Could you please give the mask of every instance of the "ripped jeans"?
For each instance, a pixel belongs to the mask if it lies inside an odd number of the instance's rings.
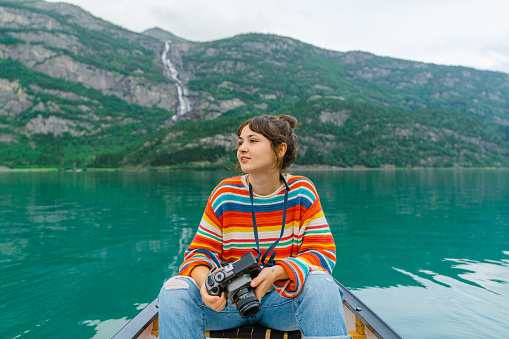
[[[198,286],[192,278],[181,276],[173,277],[165,283],[159,295],[159,318],[160,338],[165,339],[169,338],[200,339],[205,338],[205,330],[218,330],[255,325],[283,331],[300,330],[304,337],[310,339],[346,339],[350,337],[347,333],[344,313],[342,303],[343,293],[330,275],[319,272],[309,274],[303,286],[301,293],[293,298],[286,298],[279,295],[275,290],[266,294],[261,301],[262,309],[254,318],[242,318],[239,314],[236,307],[231,305],[229,299],[226,307],[220,312],[213,311],[203,303]]]

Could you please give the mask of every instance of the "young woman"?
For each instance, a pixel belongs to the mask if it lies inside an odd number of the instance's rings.
[[[224,180],[214,189],[208,200],[203,217],[196,234],[186,253],[178,276],[172,278],[165,283],[159,295],[160,338],[204,338],[205,330],[217,330],[254,325],[285,331],[300,330],[306,338],[348,338],[342,304],[343,293],[330,276],[336,261],[334,241],[322,210],[316,189],[310,180],[302,176],[295,176],[287,173],[289,166],[295,161],[298,151],[297,138],[293,131],[298,124],[296,119],[289,115],[275,116],[262,115],[248,120],[238,128],[237,166],[245,175]],[[209,270],[222,267],[221,262],[234,262],[250,251],[258,259],[262,270],[250,283],[261,304],[261,309],[253,318],[242,318],[237,309],[226,297],[224,292],[219,296],[210,295],[204,285]]]

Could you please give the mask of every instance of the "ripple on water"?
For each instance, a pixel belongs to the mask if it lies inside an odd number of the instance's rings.
[[[355,291],[355,293],[377,313],[384,314],[384,320],[391,324],[395,324],[395,330],[406,338],[428,338],[439,334],[443,337],[454,338],[470,338],[476,333],[484,337],[509,337],[509,326],[506,321],[509,317],[509,309],[506,304],[509,297],[509,260],[505,259],[497,260],[487,260],[482,262],[465,259],[457,259],[447,258],[443,260],[452,264],[451,268],[459,271],[456,276],[449,274],[445,275],[427,270],[420,270],[414,273],[398,268],[393,269],[403,274],[410,277],[416,282],[418,286],[397,286],[386,288],[368,288]]]
[[[86,320],[79,323],[79,325],[84,325],[94,327],[96,334],[91,339],[98,339],[111,338],[117,333],[119,328],[121,328],[127,324],[129,320],[127,317],[124,317],[120,319],[111,319],[102,321],[100,320]]]

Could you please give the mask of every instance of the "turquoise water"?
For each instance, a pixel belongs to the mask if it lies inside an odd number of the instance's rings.
[[[221,172],[176,171],[164,172],[0,173],[0,338],[109,338],[141,309],[155,298],[163,281],[177,272],[184,250],[193,237],[209,194],[218,181],[233,173]],[[423,170],[419,171],[343,171],[300,172],[313,180],[321,197],[322,205],[336,241],[338,262],[333,276],[348,287],[405,338],[440,338],[509,337],[509,183],[509,170]]]

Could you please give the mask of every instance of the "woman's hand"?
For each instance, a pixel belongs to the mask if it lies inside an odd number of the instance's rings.
[[[206,306],[218,312],[225,308],[227,303],[226,297],[224,292],[221,293],[221,296],[213,296],[209,294],[208,293],[204,283],[201,286],[200,292],[202,297],[202,299]]]
[[[226,297],[224,292],[222,292],[221,296],[213,296],[208,294],[207,290],[205,286],[205,280],[210,269],[209,267],[205,266],[196,266],[191,272],[191,276],[196,282],[200,288],[200,292],[203,301],[205,305],[218,312],[225,308],[227,303]]]
[[[287,273],[282,266],[276,265],[275,266],[263,268],[256,278],[251,281],[251,287],[255,288],[255,294],[261,302],[261,299],[266,293],[272,285],[276,280],[286,280],[290,278]]]

